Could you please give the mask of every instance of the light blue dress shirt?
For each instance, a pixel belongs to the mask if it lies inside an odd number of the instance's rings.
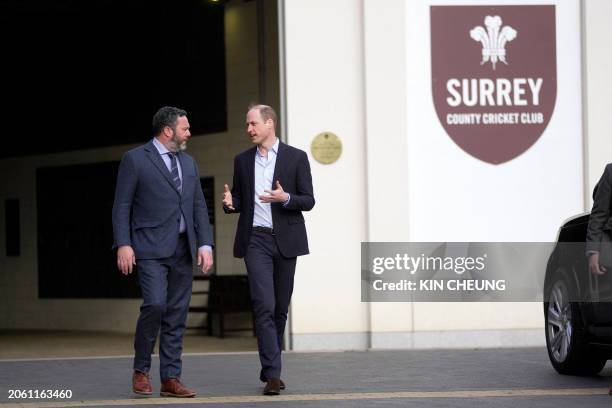
[[[267,157],[260,152],[259,145],[256,149],[255,158],[255,189],[253,226],[257,226],[273,228],[273,224],[271,207],[271,203],[265,203],[260,200],[259,196],[269,194],[264,191],[267,189],[271,190],[275,189],[275,180],[273,180],[275,167],[279,144],[279,139],[276,137],[276,141],[268,152]],[[289,199],[283,203],[284,207],[290,201],[290,195]]]
[[[157,138],[153,138],[153,143],[156,148],[157,149],[169,172],[171,172],[171,161],[170,157],[167,153],[171,153]],[[186,225],[182,212],[181,214],[179,230],[179,233],[184,233],[186,230]],[[179,176],[182,182],[183,177],[181,165],[179,155],[176,156]],[[199,248],[200,250],[203,249],[208,251],[212,251],[212,247],[208,245],[204,245]]]

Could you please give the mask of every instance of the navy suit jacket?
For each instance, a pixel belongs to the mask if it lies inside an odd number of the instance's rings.
[[[206,205],[201,187],[197,166],[192,157],[182,151],[178,155],[182,171],[182,192],[177,191],[169,171],[152,141],[124,154],[120,163],[112,214],[114,238],[114,246],[131,245],[137,259],[160,259],[173,255],[176,249],[179,231],[181,213],[184,218],[192,259],[196,259],[196,248],[205,245],[213,246],[212,234]]]
[[[612,201],[612,163],[607,165],[598,183],[595,188],[594,195],[594,201],[588,224],[586,240],[586,250],[588,254],[591,251],[600,251],[603,232],[612,230],[612,219],[611,215]]]
[[[273,185],[278,180],[286,193],[290,193],[290,202],[285,206],[281,203],[271,203],[273,226],[278,246],[281,254],[286,257],[294,257],[309,253],[308,243],[304,219],[302,212],[311,210],[315,203],[310,166],[306,153],[280,141],[274,170]],[[241,258],[245,256],[252,230],[254,213],[255,158],[256,146],[237,155],[234,160],[234,168],[232,194],[234,211],[224,208],[225,213],[240,212],[234,244],[234,257]]]

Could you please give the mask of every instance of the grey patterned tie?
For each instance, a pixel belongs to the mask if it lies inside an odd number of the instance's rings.
[[[169,152],[168,155],[170,157],[171,163],[171,176],[175,185],[175,186],[179,192],[182,192],[182,183],[181,179],[179,175],[177,163],[176,153]]]

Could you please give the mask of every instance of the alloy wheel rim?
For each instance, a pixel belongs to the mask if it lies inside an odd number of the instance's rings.
[[[569,352],[573,331],[571,315],[571,308],[568,293],[566,288],[562,281],[557,281],[553,287],[549,298],[547,314],[547,326],[549,342],[548,346],[552,356],[557,362],[561,363],[566,360]]]

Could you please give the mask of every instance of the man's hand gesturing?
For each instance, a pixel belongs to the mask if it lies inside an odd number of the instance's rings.
[[[228,185],[224,184],[223,202],[223,206],[228,209],[232,211],[236,209],[233,206],[233,202],[231,192]]]
[[[285,203],[289,198],[289,194],[285,193],[279,181],[277,180],[275,185],[276,189],[272,190],[268,189],[264,190],[267,195],[259,195],[259,198],[262,202],[267,203],[278,202]]]

